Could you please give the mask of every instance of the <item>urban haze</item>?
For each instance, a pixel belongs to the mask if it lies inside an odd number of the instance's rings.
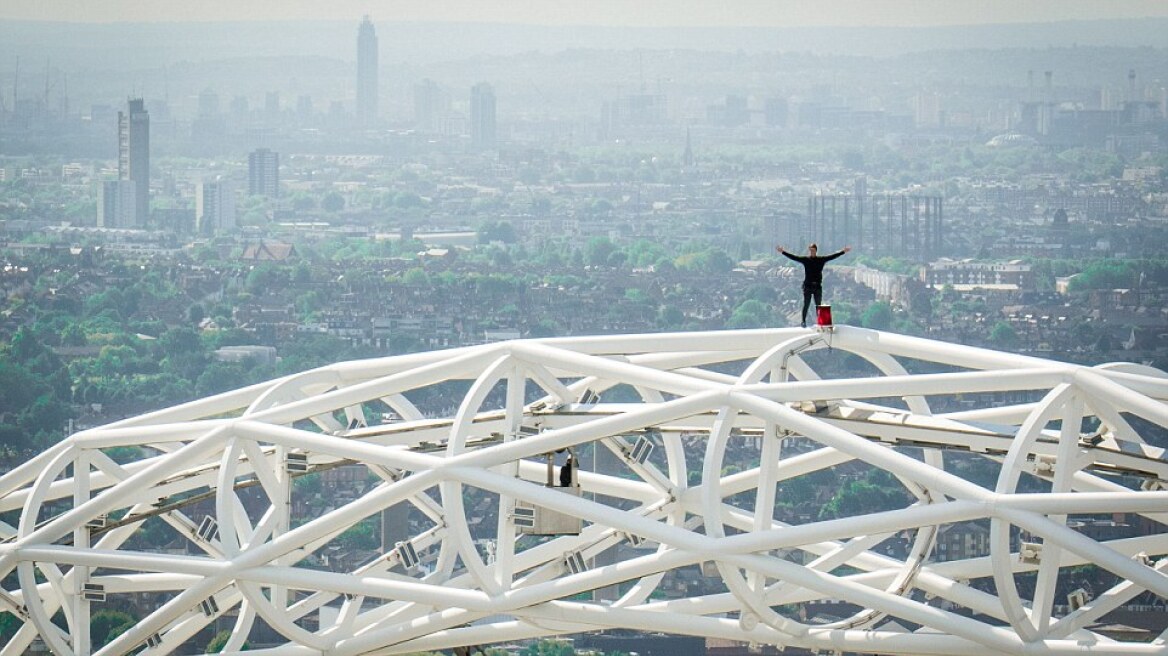
[[[837,323],[1087,365],[1121,360],[1168,371],[1168,12],[1161,3],[990,3],[945,14],[944,3],[888,3],[896,10],[868,17],[871,3],[833,3],[835,14],[776,3],[730,3],[723,12],[683,4],[678,18],[660,1],[620,16],[624,3],[600,3],[590,13],[564,2],[524,13],[524,3],[508,2],[494,14],[477,3],[462,10],[385,3],[290,4],[289,9],[150,9],[79,2],[70,16],[24,2],[0,11],[0,469],[7,471],[78,431],[336,362],[528,338],[793,327],[800,324],[802,268],[775,251],[850,251],[824,269],[824,297]],[[896,480],[848,471],[867,485],[836,492],[837,479],[818,477],[787,502],[789,513],[847,513],[848,504],[904,502]],[[1144,592],[1114,622],[1162,641],[1167,614],[1164,597]],[[96,650],[148,612],[143,601],[108,608],[91,635]],[[345,555],[387,550],[384,525],[345,533]],[[450,414],[466,387],[429,389],[434,416]],[[229,621],[205,630],[179,653],[201,653],[231,627]],[[1107,590],[1112,574],[1086,568],[1069,588]],[[574,653],[550,641],[495,649],[528,655]],[[158,550],[174,547],[145,523],[134,540]],[[647,652],[631,640],[594,643],[598,653]],[[819,363],[841,377],[865,369],[856,358]],[[667,597],[698,593],[704,584],[669,580]],[[15,637],[23,622],[0,612],[0,640]],[[365,487],[333,482],[324,491],[359,496]],[[319,482],[305,514],[325,512]],[[1148,443],[1168,447],[1163,427],[1151,426]],[[255,630],[252,641],[276,644],[271,631]],[[593,452],[578,467],[603,468]]]

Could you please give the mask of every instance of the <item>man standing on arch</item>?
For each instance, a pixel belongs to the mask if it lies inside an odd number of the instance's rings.
[[[826,263],[843,255],[851,250],[850,246],[846,246],[841,250],[826,256],[817,256],[817,244],[813,243],[808,246],[808,256],[801,256],[787,252],[781,245],[776,247],[776,251],[788,258],[803,265],[805,274],[802,287],[803,293],[803,303],[801,317],[801,325],[805,328],[808,309],[813,297],[817,307],[822,301],[822,273]]]

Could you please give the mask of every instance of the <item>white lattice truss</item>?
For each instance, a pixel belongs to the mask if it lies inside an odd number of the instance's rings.
[[[1108,613],[1140,599],[1161,607],[1167,594],[1168,461],[1137,432],[1168,425],[1168,376],[1133,363],[1086,367],[849,327],[830,331],[794,329],[523,340],[332,365],[78,433],[0,478],[2,608],[25,622],[1,654],[20,654],[38,638],[57,654],[169,653],[203,648],[210,625],[233,628],[226,652],[240,651],[257,626],[285,641],[248,654],[396,654],[622,627],[840,652],[915,654],[1059,653],[1165,654],[1165,635],[1132,641],[1093,630]],[[842,518],[795,520],[781,512],[785,489],[805,476],[887,471],[904,490],[901,508]],[[321,566],[345,531],[404,502],[414,520],[395,528],[402,540],[336,572]],[[335,495],[321,511],[298,517],[300,478],[345,466],[370,479],[363,494]],[[91,614],[120,600],[150,601],[138,622],[106,645],[89,633]],[[984,555],[954,559],[938,555],[938,536],[953,526],[983,525],[988,541]],[[1072,519],[1114,515],[1143,519],[1145,535],[1093,540]],[[548,453],[576,452],[579,490],[547,487]],[[520,530],[533,506],[546,516],[582,520],[579,530],[539,538]],[[1066,593],[1069,571],[1089,564],[1114,575],[1114,587]],[[966,480],[949,467],[958,457],[991,465],[992,488]],[[170,549],[131,546],[145,521],[165,522]],[[822,373],[846,360],[868,368],[862,377],[827,379]],[[585,458],[599,455],[613,465],[592,470]],[[837,609],[832,622],[815,616],[825,604]],[[606,602],[585,593],[617,590]],[[443,398],[441,412],[424,407],[434,397]]]

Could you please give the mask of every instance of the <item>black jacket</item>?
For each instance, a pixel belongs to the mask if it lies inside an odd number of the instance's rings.
[[[801,256],[790,253],[784,250],[782,254],[788,258],[797,262],[803,265],[805,272],[804,284],[822,285],[822,273],[826,263],[843,255],[846,251],[841,250],[826,256]]]

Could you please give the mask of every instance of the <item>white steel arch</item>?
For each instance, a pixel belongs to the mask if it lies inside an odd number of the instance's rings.
[[[1096,628],[1102,617],[1135,599],[1162,608],[1168,595],[1168,459],[1146,437],[1168,428],[1168,375],[1130,363],[1086,367],[844,326],[827,331],[786,329],[525,340],[332,365],[78,433],[0,478],[0,608],[24,621],[0,655],[23,653],[38,638],[57,654],[190,653],[213,625],[232,629],[226,651],[268,654],[391,654],[622,627],[831,651],[909,654],[1061,653],[1164,654],[1167,636],[1132,642]],[[842,499],[819,514],[789,504],[803,492],[827,496],[850,482],[870,480],[899,489],[874,507],[871,499]],[[119,635],[90,636],[90,617],[101,608],[134,608],[142,618]],[[549,487],[549,457],[560,463],[566,450],[576,455],[578,488]],[[1133,535],[1083,530],[1083,521],[1121,513],[1141,525]],[[380,526],[394,538],[381,549],[349,549],[353,533]],[[984,548],[944,553],[942,534],[961,531]],[[530,535],[533,515],[558,522],[553,535]],[[1085,569],[1099,573],[1091,590],[1075,587]],[[348,479],[349,494],[321,487],[329,479]],[[616,590],[599,602],[588,593]],[[403,503],[408,513],[382,515]]]

